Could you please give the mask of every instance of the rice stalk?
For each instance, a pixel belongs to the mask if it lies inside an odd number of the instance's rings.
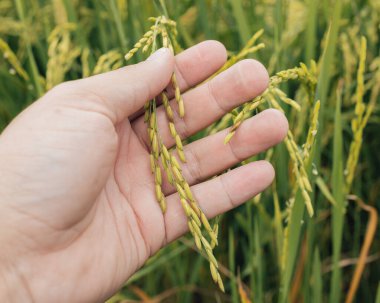
[[[4,16],[0,17],[0,34],[12,34],[16,35],[21,33],[19,32],[21,32],[25,31],[25,25],[21,22],[15,20],[9,17],[2,17]]]
[[[115,50],[111,50],[104,54],[99,57],[97,62],[92,73],[94,75],[98,74],[103,73],[117,69],[123,66],[123,56],[119,51]]]
[[[349,192],[354,178],[354,175],[358,161],[362,143],[363,132],[366,125],[373,109],[373,107],[368,107],[364,104],[363,99],[365,93],[364,84],[364,77],[366,57],[367,42],[365,37],[362,37],[361,40],[360,53],[359,66],[357,74],[357,86],[355,98],[356,99],[355,110],[355,116],[351,123],[351,126],[353,134],[353,140],[350,146],[349,156],[348,157],[345,171],[347,192]]]
[[[336,105],[334,121],[335,129],[334,127],[333,148],[332,188],[332,192],[335,203],[332,209],[332,257],[334,266],[330,283],[330,302],[336,302],[340,300],[341,292],[340,294],[341,282],[341,270],[339,267],[339,259],[341,255],[342,239],[342,235],[344,223],[345,212],[346,210],[344,193],[343,188],[344,184],[343,175],[343,138],[341,110],[342,98],[342,86],[339,86],[337,92]]]
[[[2,39],[0,37],[0,51],[2,54],[4,59],[7,60],[11,67],[8,72],[13,75],[17,73],[20,76],[26,81],[28,81],[29,77],[27,73],[22,66],[16,55],[10,48],[8,44]]]
[[[31,78],[34,84],[35,91],[37,96],[38,97],[42,96],[44,92],[44,89],[42,88],[41,79],[40,73],[39,73],[36,61],[32,50],[30,37],[26,34],[26,30],[25,26],[24,26],[24,30],[22,32],[22,37],[25,41],[28,59],[32,76]],[[26,26],[26,20],[24,7],[24,3],[20,0],[15,0],[15,4],[17,13],[20,20],[22,24]]]
[[[256,44],[257,40],[259,40],[262,36],[264,34],[264,30],[260,28],[260,30],[253,34],[242,49],[236,54],[232,55],[223,65],[220,69],[207,79],[206,81],[208,81],[215,77],[219,74],[226,70],[233,65],[239,61],[243,59],[249,55],[253,54],[265,48],[265,44],[263,43]]]
[[[271,77],[269,82],[269,86],[263,94],[244,104],[240,112],[234,117],[232,126],[229,133],[225,139],[225,143],[228,143],[232,138],[235,132],[247,116],[248,113],[255,110],[257,107],[265,102],[270,102],[275,105],[274,99],[274,95],[280,96],[280,99],[284,101],[299,110],[299,106],[297,102],[286,97],[277,87],[282,83],[286,82],[290,80],[301,80],[307,85],[311,87],[315,86],[316,81],[315,77],[309,69],[303,64],[300,65],[302,66],[282,71]],[[278,107],[279,109],[282,107]]]
[[[50,89],[56,85],[64,81],[65,75],[70,69],[75,60],[81,53],[79,48],[74,46],[71,39],[71,34],[76,28],[75,24],[69,23],[59,25],[53,30],[48,39],[49,44],[48,53],[49,59],[47,64],[46,79],[46,90]]]
[[[83,49],[81,55],[82,75],[83,78],[89,77],[91,74],[91,72],[89,64],[90,51],[87,47]]]
[[[145,106],[145,121],[148,125],[148,133],[150,141],[151,151],[150,157],[152,174],[154,174],[156,197],[163,213],[167,207],[165,197],[162,191],[162,175],[161,166],[165,173],[170,184],[174,186],[179,196],[180,202],[188,221],[188,228],[194,239],[195,244],[199,251],[205,253],[209,262],[211,276],[213,280],[224,293],[224,286],[218,269],[219,265],[213,253],[214,248],[218,243],[217,235],[218,229],[217,225],[211,226],[208,220],[195,199],[189,186],[182,173],[182,168],[171,150],[169,150],[160,137],[156,115],[157,100],[154,99],[147,102]],[[175,41],[177,33],[176,23],[164,16],[160,16],[149,20],[155,23],[143,36],[125,56],[126,61],[130,59],[141,49],[144,51],[151,49],[151,53],[157,49],[159,43],[161,42],[162,46],[168,48],[175,54],[177,48]],[[181,162],[186,162],[182,141],[176,130],[173,117],[173,110],[168,99],[167,93],[164,90],[161,95],[162,100],[169,123],[170,132],[175,141],[177,154]],[[185,113],[184,104],[175,73],[171,76],[171,82],[174,92],[174,98],[178,106],[178,113],[180,118],[183,118]]]

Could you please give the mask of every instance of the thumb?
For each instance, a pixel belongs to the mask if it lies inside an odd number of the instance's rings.
[[[146,101],[155,97],[166,87],[169,82],[174,69],[174,57],[171,51],[167,48],[161,48],[154,53],[145,61],[137,64],[124,67],[117,70],[79,80],[63,83],[62,88],[71,94],[78,94],[81,96],[91,95],[90,102],[96,103],[106,107],[106,112],[115,123],[119,122],[134,113],[142,107]]]

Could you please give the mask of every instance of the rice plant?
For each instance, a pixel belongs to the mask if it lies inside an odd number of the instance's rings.
[[[380,206],[380,142],[378,134],[380,119],[380,3],[375,0],[356,1],[270,0],[197,0],[192,1],[60,0],[0,0],[0,129],[4,128],[14,116],[48,90],[63,81],[91,76],[143,60],[162,45],[177,53],[207,38],[223,42],[229,51],[228,61],[214,76],[245,58],[256,58],[266,65],[271,75],[269,87],[262,95],[231,111],[211,126],[191,137],[192,141],[228,128],[225,144],[233,138],[244,120],[268,108],[277,108],[289,118],[290,129],[283,144],[242,162],[243,164],[260,159],[270,160],[276,169],[276,179],[270,188],[237,209],[209,222],[194,198],[181,170],[185,158],[182,139],[178,134],[166,90],[161,93],[160,100],[149,100],[144,107],[146,124],[151,146],[151,169],[155,177],[157,202],[164,213],[167,207],[161,188],[164,174],[180,194],[184,214],[188,219],[190,234],[164,248],[146,263],[109,302],[341,302],[380,302],[380,244],[377,219]],[[157,101],[163,103],[168,121],[168,127],[176,145],[171,150],[161,142],[156,120]],[[180,117],[186,116],[186,103],[182,98],[174,72],[170,80]]]

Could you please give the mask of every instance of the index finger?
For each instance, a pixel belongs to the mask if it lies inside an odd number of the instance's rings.
[[[214,40],[208,40],[195,45],[187,49],[175,56],[175,65],[174,70],[180,90],[182,93],[193,87],[208,78],[218,70],[227,61],[227,52],[223,44]],[[129,118],[133,120],[143,114],[143,108]],[[170,85],[168,85],[168,97],[170,98],[174,96]]]

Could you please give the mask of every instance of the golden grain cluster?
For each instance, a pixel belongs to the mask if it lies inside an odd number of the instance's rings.
[[[156,98],[147,102],[145,106],[145,122],[147,123],[151,149],[151,153],[150,157],[152,174],[154,175],[156,196],[162,211],[165,212],[167,207],[164,195],[162,189],[162,172],[163,170],[168,181],[176,190],[179,196],[180,201],[188,220],[188,227],[191,234],[193,235],[196,246],[200,252],[204,253],[210,264],[210,270],[213,280],[223,292],[224,286],[218,269],[219,265],[214,255],[213,251],[218,242],[217,236],[218,230],[218,225],[216,224],[212,227],[193,195],[190,187],[183,175],[181,165],[173,153],[164,143],[161,138],[157,123],[157,116],[156,111],[158,104],[158,100]],[[179,49],[176,39],[177,31],[175,22],[163,16],[149,19],[155,23],[143,36],[125,56],[128,61],[141,47],[143,52],[150,50],[151,53],[157,49],[159,45],[169,49],[174,53]],[[165,109],[170,133],[174,140],[178,157],[182,163],[186,162],[182,141],[176,129],[174,121],[174,111],[169,99],[167,91],[161,92],[161,101]],[[185,114],[185,106],[175,72],[171,77],[171,86],[174,92],[174,99],[177,105],[178,110],[177,114],[179,118],[183,118]]]

